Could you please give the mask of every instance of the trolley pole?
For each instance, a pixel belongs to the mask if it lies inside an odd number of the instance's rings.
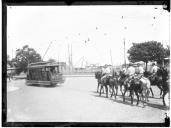
[[[53,43],[51,42],[48,47],[43,57],[43,60],[45,56],[50,47],[50,45]]]

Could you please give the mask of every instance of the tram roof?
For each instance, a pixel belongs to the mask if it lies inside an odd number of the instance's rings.
[[[59,62],[39,62],[35,63],[30,63],[28,66],[28,68],[37,68],[50,67],[63,66],[64,66],[64,64]]]

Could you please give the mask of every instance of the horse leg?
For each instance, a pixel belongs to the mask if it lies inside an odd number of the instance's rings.
[[[137,104],[136,104],[138,107],[139,103],[139,96],[137,91],[135,91],[135,93],[137,97]]]
[[[123,102],[125,102],[125,94],[127,90],[125,87],[123,95]]]
[[[110,97],[112,98],[114,91],[112,85],[110,85],[112,89],[112,92]]]
[[[130,90],[131,103],[133,106],[133,90]]]
[[[118,93],[118,85],[115,85],[116,93],[116,97]]]
[[[152,88],[150,86],[150,90],[151,92],[153,98],[154,96],[154,94]]]
[[[141,100],[144,108],[145,104],[144,106],[144,100],[143,91],[141,94]]]
[[[104,93],[104,87],[102,85],[102,93]]]
[[[100,97],[101,95],[101,91],[103,87],[101,84],[100,89]]]
[[[113,89],[112,86],[113,85],[109,86],[109,92],[112,93],[113,93]]]
[[[112,95],[114,92],[115,100],[116,98],[117,93],[116,95],[115,90],[114,85],[113,84],[112,89]]]
[[[123,85],[120,85],[120,90],[123,97],[122,86]]]
[[[149,92],[150,93],[149,89],[147,89],[146,98],[147,98],[147,102],[149,102],[149,98],[148,100],[149,96]]]
[[[108,98],[108,89],[107,85],[105,85],[106,93],[106,98]]]
[[[142,93],[142,99],[143,107],[145,107],[146,99],[146,92],[145,91],[147,90],[143,90]]]
[[[98,81],[97,91],[98,93],[99,87],[99,83]]]
[[[161,86],[159,85],[156,86],[160,89],[160,97],[161,99],[162,95],[163,90]]]

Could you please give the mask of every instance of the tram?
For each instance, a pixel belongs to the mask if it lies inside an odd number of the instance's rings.
[[[43,85],[52,86],[60,83],[64,83],[65,80],[63,76],[62,72],[64,68],[64,65],[59,63],[53,62],[38,62],[36,63],[30,63],[27,68],[27,79],[26,81],[27,85]]]

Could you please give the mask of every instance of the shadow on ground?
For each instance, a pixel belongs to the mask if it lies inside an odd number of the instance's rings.
[[[26,86],[38,87],[51,88],[58,87],[62,87],[62,85],[57,85],[59,84],[53,85],[39,85],[35,84],[31,84]]]
[[[127,96],[125,96],[125,102],[123,102],[123,98],[122,95],[117,95],[117,96],[116,100],[113,96],[112,99],[109,94],[109,98],[106,98],[106,94],[104,93],[103,92],[101,96],[100,97],[99,93],[95,92],[97,91],[92,91],[93,94],[90,95],[101,98],[105,98],[117,103],[121,103],[127,105],[140,107],[142,106],[138,106],[136,105],[137,101],[136,97],[134,97],[133,104],[131,104],[131,98]],[[150,106],[148,107],[156,108],[162,110],[168,110],[169,108],[169,107],[161,105],[163,104],[150,103],[150,101],[144,106]],[[153,99],[160,99],[163,100],[160,98],[154,98],[152,97],[148,100]],[[140,102],[139,100],[139,105],[142,104],[141,100]]]

